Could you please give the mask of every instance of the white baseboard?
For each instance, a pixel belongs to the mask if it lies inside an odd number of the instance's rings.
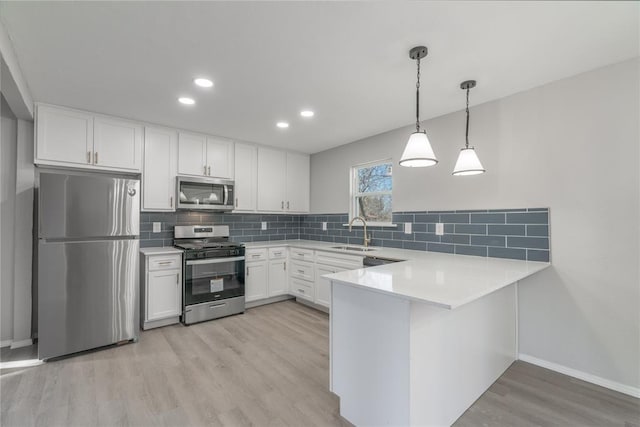
[[[541,367],[561,373],[581,380],[607,388],[633,397],[640,398],[640,388],[627,385],[571,368],[551,362],[528,355],[520,353],[518,355],[518,359]]]
[[[27,340],[15,341],[11,342],[11,344],[10,348],[13,349],[29,346],[30,346],[33,344],[33,340],[31,339],[25,339]]]
[[[12,342],[12,340],[3,340],[1,341],[0,342],[0,347],[2,348],[10,346]]]

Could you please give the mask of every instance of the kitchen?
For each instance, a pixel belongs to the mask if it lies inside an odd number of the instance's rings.
[[[640,235],[638,3],[626,2],[408,2],[404,4],[364,2],[40,3],[0,2],[2,76],[2,353],[2,425],[209,425],[375,425],[579,425],[640,424]],[[57,280],[64,290],[44,288],[62,264],[85,271],[79,284],[95,282],[134,298],[113,306],[107,343],[125,344],[58,358],[90,348],[71,345],[108,305],[110,296],[83,301],[93,309],[73,318],[74,294],[60,303],[68,278]],[[129,269],[107,257],[91,258],[91,250],[68,251],[47,265],[42,247],[106,238],[132,245]],[[97,191],[69,191],[89,185],[92,177],[117,181],[122,203],[75,203]],[[426,337],[436,344],[432,353],[418,353]],[[113,231],[119,217],[132,227],[117,235]],[[405,167],[416,156],[432,166]],[[462,153],[473,154],[473,168],[461,163]],[[71,347],[46,353],[50,341]],[[414,138],[426,152],[412,155]],[[65,327],[76,332],[58,340]],[[65,201],[49,209],[46,200]],[[457,177],[452,172],[485,172]],[[421,387],[438,390],[430,398]],[[128,327],[114,326],[125,317]]]

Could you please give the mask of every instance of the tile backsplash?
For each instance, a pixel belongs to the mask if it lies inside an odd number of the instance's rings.
[[[537,261],[550,261],[549,208],[524,208],[517,209],[434,211],[394,212],[392,221],[398,227],[367,227],[372,238],[371,245],[376,246],[492,257]],[[363,244],[363,227],[354,227],[352,232],[345,225],[348,221],[348,214],[307,214],[301,215],[273,214],[207,213],[185,211],[174,213],[141,213],[141,246],[171,246],[173,242],[173,229],[175,225],[209,223],[230,225],[230,240],[243,242],[294,239],[315,240],[347,244]],[[152,233],[152,222],[162,222],[162,233]],[[440,236],[435,234],[436,223],[444,223],[444,235]],[[404,223],[411,223],[411,234],[404,233]],[[262,221],[267,222],[267,230],[261,230]],[[323,222],[327,222],[327,230],[322,229]]]

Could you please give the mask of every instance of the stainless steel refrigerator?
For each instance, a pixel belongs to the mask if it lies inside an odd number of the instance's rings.
[[[139,232],[140,183],[138,179],[105,174],[47,170],[37,170],[38,192],[38,244],[37,248],[38,350],[40,359],[47,359],[129,340],[137,340],[139,328]]]

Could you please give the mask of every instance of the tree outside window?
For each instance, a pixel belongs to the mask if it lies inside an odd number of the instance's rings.
[[[352,195],[351,218],[358,216],[362,216],[369,224],[390,224],[392,220],[392,164],[391,160],[382,161],[355,166],[352,169]]]

